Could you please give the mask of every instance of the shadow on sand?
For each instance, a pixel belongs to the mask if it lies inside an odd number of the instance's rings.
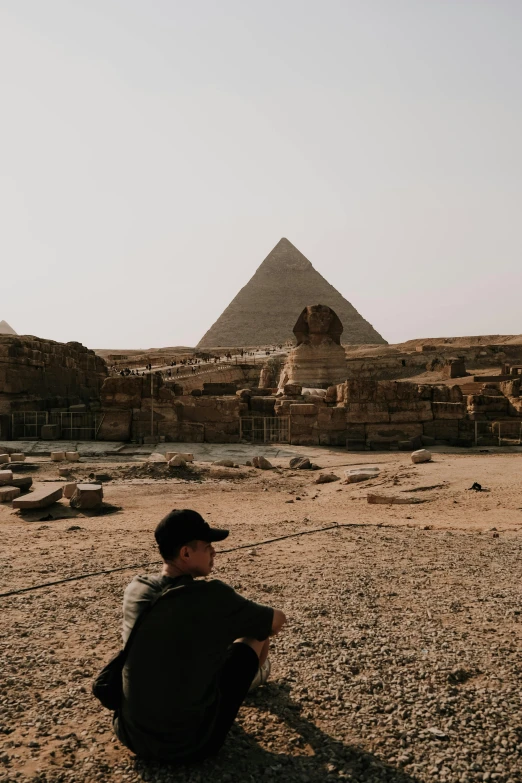
[[[195,783],[199,781],[231,781],[256,781],[260,779],[306,783],[347,780],[360,783],[418,783],[419,779],[356,746],[348,744],[333,738],[301,715],[301,706],[290,698],[288,686],[283,683],[271,683],[247,699],[244,706],[258,708],[263,713],[269,712],[285,725],[295,739],[295,752],[263,749],[253,736],[236,723],[219,755],[198,764],[179,766],[149,764],[137,759],[134,767],[144,781],[151,781],[157,779],[178,781],[182,783]],[[258,720],[264,721],[261,713]]]

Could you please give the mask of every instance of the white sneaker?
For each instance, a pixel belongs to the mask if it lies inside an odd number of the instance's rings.
[[[259,667],[257,672],[251,684],[248,692],[252,691],[259,687],[260,685],[264,685],[267,681],[269,677],[271,670],[271,665],[270,660],[271,659],[267,658],[263,665]]]

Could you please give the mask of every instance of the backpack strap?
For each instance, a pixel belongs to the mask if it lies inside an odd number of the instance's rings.
[[[139,614],[132,628],[128,638],[123,648],[122,654],[126,660],[131,644],[135,637],[144,620],[150,613],[154,606],[165,596],[179,590],[185,586],[182,584],[176,584],[174,585],[170,585],[158,593]],[[183,577],[177,577],[178,580]]]

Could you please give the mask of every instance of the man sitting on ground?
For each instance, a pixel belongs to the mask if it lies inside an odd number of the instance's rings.
[[[123,702],[114,722],[116,733],[121,742],[141,757],[168,762],[187,762],[199,760],[217,753],[224,742],[248,691],[267,680],[270,669],[268,655],[269,637],[278,633],[287,619],[282,611],[247,600],[220,580],[196,581],[197,577],[207,577],[213,568],[215,553],[212,543],[227,538],[229,531],[210,527],[197,512],[190,510],[173,510],[162,519],[155,530],[155,536],[164,565],[161,574],[135,577],[125,590],[123,606],[123,641],[127,640],[136,619],[152,600],[162,595],[142,620],[131,643],[123,673]]]

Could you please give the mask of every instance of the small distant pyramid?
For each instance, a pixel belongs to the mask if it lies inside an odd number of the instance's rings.
[[[17,335],[17,334],[13,328],[4,320],[0,321],[0,334],[2,334]]]
[[[387,344],[383,338],[332,285],[328,283],[305,256],[286,238],[282,238],[264,260],[248,283],[243,287],[218,319],[198,343],[198,348],[225,346],[260,345],[278,344],[294,339],[293,327],[304,307],[319,302],[332,308],[338,315],[344,327],[342,342],[346,344]]]

